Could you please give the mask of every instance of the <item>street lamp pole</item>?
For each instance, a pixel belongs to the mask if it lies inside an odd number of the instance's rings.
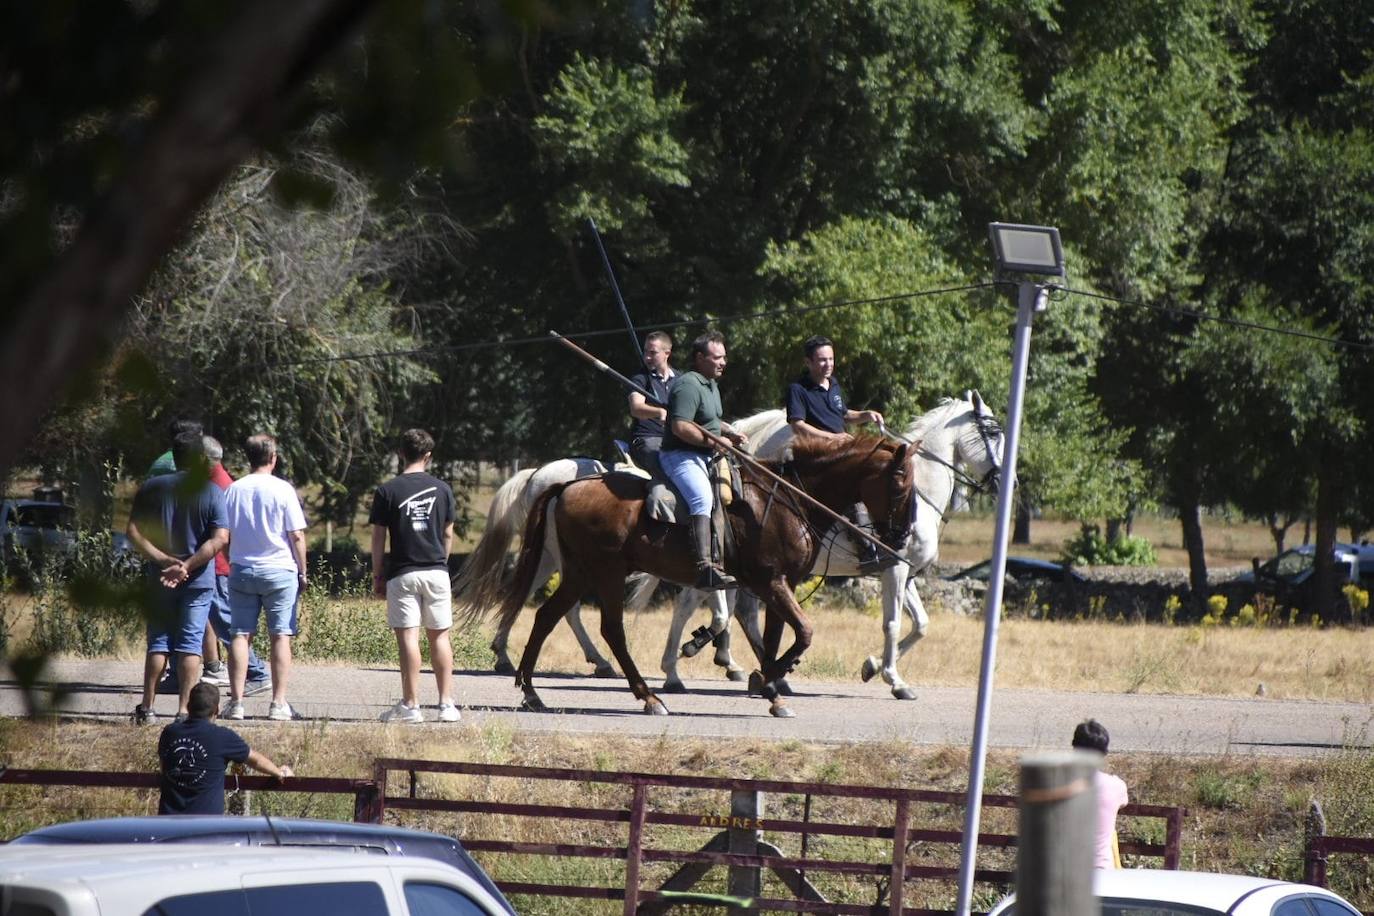
[[[1006,566],[1007,549],[1016,481],[1016,470],[1033,316],[1047,309],[1051,287],[1034,281],[1021,281],[1017,290],[1018,308],[1013,344],[1012,373],[1002,468],[1002,484],[998,496],[993,550],[984,615],[984,636],[971,753],[970,774],[962,845],[956,914],[966,916],[970,914],[981,811],[992,686]],[[1000,266],[1063,276],[1063,261],[1057,230],[1041,227],[1025,227],[994,224],[990,227]],[[1040,263],[1021,262],[1009,264],[1009,255],[1037,256],[1042,248],[1046,259]]]

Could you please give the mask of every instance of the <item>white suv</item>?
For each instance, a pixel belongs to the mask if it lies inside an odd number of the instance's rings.
[[[446,864],[422,858],[377,856],[351,851],[318,852],[282,847],[233,847],[183,844],[169,845],[128,844],[124,845],[40,846],[0,846],[0,913],[27,916],[296,916],[306,913],[327,913],[331,916],[508,916],[509,911],[468,876]]]

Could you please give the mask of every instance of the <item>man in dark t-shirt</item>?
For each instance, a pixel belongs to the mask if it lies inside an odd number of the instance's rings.
[[[224,774],[229,762],[246,763],[252,768],[282,780],[293,775],[290,767],[277,765],[264,755],[251,749],[237,733],[212,721],[217,715],[219,692],[216,685],[201,682],[191,689],[187,719],[167,725],[159,739],[158,749],[161,771],[161,789],[158,814],[224,814]]]
[[[787,421],[796,434],[828,437],[844,435],[846,424],[864,423],[883,424],[883,416],[875,410],[856,411],[847,407],[839,381],[834,378],[835,358],[833,343],[828,337],[816,335],[804,341],[805,370],[798,379],[789,385],[784,394]],[[876,547],[869,541],[855,538],[860,573],[872,574],[894,564],[895,560],[885,553],[880,556]],[[871,529],[872,524],[864,504],[858,502],[845,513],[858,527]]]
[[[659,457],[664,436],[670,388],[677,376],[669,364],[672,350],[672,338],[664,332],[655,330],[647,335],[644,342],[644,369],[631,376],[631,381],[654,396],[663,406],[651,405],[644,396],[636,391],[629,394],[629,408],[633,420],[630,431],[630,456],[636,465],[656,477],[663,478]]]
[[[427,631],[439,697],[438,720],[453,723],[461,718],[452,693],[452,651],[449,636],[452,620],[448,558],[451,549],[456,506],[449,484],[428,473],[435,441],[425,430],[411,429],[402,434],[400,453],[403,464],[402,473],[376,490],[369,518],[372,527],[371,551],[374,595],[386,598],[388,624],[397,635],[402,683],[402,699],[381,716],[382,720],[414,723],[425,721],[417,698],[421,659],[418,632],[422,624]],[[384,554],[389,535],[391,555]]]

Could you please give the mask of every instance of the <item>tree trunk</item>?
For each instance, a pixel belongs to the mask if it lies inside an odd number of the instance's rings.
[[[1016,502],[1015,515],[1012,539],[1012,544],[1029,544],[1031,539],[1031,507],[1018,495]]]
[[[1203,609],[1207,596],[1207,573],[1203,533],[1200,520],[1200,506],[1197,497],[1189,497],[1181,502],[1179,513],[1184,543],[1189,559],[1189,579],[1194,603],[1199,610]]]
[[[1280,524],[1279,514],[1275,512],[1266,513],[1265,521],[1275,545],[1275,555],[1283,552],[1287,529],[1294,521],[1290,518],[1285,516],[1284,521]]]
[[[284,4],[264,1],[245,6],[237,24],[225,31],[217,45],[198,50],[202,65],[179,98],[154,100],[160,113],[127,170],[114,177],[104,198],[87,214],[75,238],[47,276],[23,303],[11,306],[0,351],[0,414],[6,434],[0,438],[0,469],[10,465],[45,412],[64,390],[76,370],[106,348],[123,326],[122,315],[164,253],[177,241],[189,221],[232,169],[286,122],[300,91],[307,87],[323,58],[352,34],[375,0],[305,0]]]
[[[1323,461],[1318,472],[1317,489],[1315,562],[1312,579],[1311,610],[1326,622],[1336,621],[1337,605],[1336,597],[1339,585],[1333,554],[1337,531],[1337,512],[1340,501],[1340,487],[1335,470],[1335,462]]]
[[[1123,520],[1120,518],[1108,518],[1106,524],[1106,539],[1109,544],[1115,544],[1120,542],[1123,537]]]

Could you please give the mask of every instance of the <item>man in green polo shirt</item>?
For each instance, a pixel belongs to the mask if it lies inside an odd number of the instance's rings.
[[[695,588],[710,591],[736,587],[736,581],[713,562],[711,554],[711,515],[713,496],[708,462],[714,448],[697,425],[719,436],[724,436],[738,446],[747,440],[722,420],[722,408],[717,382],[727,364],[724,336],[716,331],[708,331],[693,341],[691,352],[693,369],[681,376],[671,390],[667,415],[668,422],[660,460],[663,469],[687,502],[691,519],[690,533],[698,574]]]

